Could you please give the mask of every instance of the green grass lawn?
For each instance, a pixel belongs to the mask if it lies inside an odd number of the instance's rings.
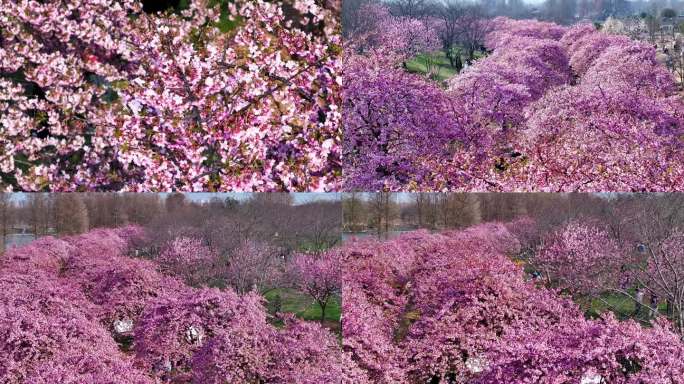
[[[441,52],[426,53],[420,54],[411,59],[406,62],[406,68],[408,72],[426,75],[428,71],[428,60],[432,60],[433,64],[435,67],[434,71],[437,73],[433,76],[433,80],[442,82],[457,74],[456,69],[451,66],[444,52],[440,51]]]
[[[436,51],[438,52],[422,53],[417,55],[406,62],[406,69],[408,72],[426,75],[428,72],[428,62],[432,60],[432,65],[434,66],[432,79],[439,82],[444,82],[458,73],[455,68],[451,66],[446,54],[442,51]],[[486,54],[482,52],[475,52],[475,60],[479,59],[485,56]],[[461,59],[462,63],[466,63],[466,56],[461,52]]]
[[[601,299],[593,299],[590,307],[587,311],[587,315],[591,317],[596,317],[600,314],[606,311],[611,311],[615,313],[616,317],[622,320],[630,319],[640,320],[648,323],[649,318],[648,315],[649,310],[647,308],[643,308],[642,314],[638,316],[636,314],[636,303],[630,297],[616,293],[604,293],[601,297]],[[661,314],[666,314],[666,302],[662,302],[657,306]],[[647,296],[644,300],[648,300]]]
[[[280,312],[293,313],[298,317],[308,321],[320,321],[321,313],[320,306],[308,295],[293,289],[283,288],[268,290],[264,295],[267,301],[267,307],[270,313],[274,313],[277,300],[276,296],[280,296]],[[335,297],[327,304],[324,325],[334,331],[339,332],[339,325],[341,317],[341,297]]]

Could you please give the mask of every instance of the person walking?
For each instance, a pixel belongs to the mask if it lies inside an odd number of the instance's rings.
[[[636,305],[635,316],[639,317],[642,313],[642,309],[644,300],[644,292],[639,288],[637,288],[636,291],[635,297],[636,301]]]
[[[650,317],[653,318],[657,317],[658,313],[658,297],[655,293],[651,293],[650,298]]]

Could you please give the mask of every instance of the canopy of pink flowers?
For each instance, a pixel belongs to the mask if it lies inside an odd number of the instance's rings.
[[[137,227],[117,230],[95,230],[82,235],[58,239],[47,237],[23,247],[9,250],[0,260],[0,381],[8,384],[31,383],[112,383],[151,384],[156,382],[217,383],[255,383],[331,382],[336,379],[365,380],[365,375],[342,349],[335,334],[317,324],[286,317],[284,326],[277,328],[271,324],[261,296],[257,293],[239,294],[230,289],[193,288],[164,273],[169,266],[127,256],[127,249],[141,232]],[[178,255],[182,244],[178,240],[170,248]],[[176,267],[178,256],[164,258]],[[198,246],[190,243],[186,253],[192,253]],[[188,261],[204,260],[188,254]]]
[[[634,321],[618,321],[609,315],[593,320],[587,319],[576,304],[552,291],[525,280],[522,268],[511,261],[510,256],[520,251],[520,242],[501,223],[489,223],[458,231],[436,234],[425,231],[411,232],[389,241],[361,239],[352,241],[343,249],[346,256],[343,279],[343,344],[373,383],[405,383],[450,382],[485,383],[578,382],[598,378],[611,383],[638,383],[643,382],[676,383],[684,380],[682,356],[684,347],[679,337],[665,321],[659,321],[651,328],[644,328]]]
[[[420,75],[408,73],[403,64],[418,52],[435,52],[433,20],[424,22],[394,17],[381,6],[373,5],[366,10],[370,21],[363,23],[346,44],[344,98],[343,102],[345,183],[350,188],[365,190],[560,191],[681,191],[684,179],[681,136],[684,131],[684,103],[677,93],[673,75],[656,60],[655,49],[648,44],[600,32],[585,23],[568,28],[545,22],[499,18],[489,22],[489,31],[484,42],[489,54],[441,85]],[[395,24],[418,23],[415,27],[395,30]],[[393,35],[401,32],[405,34],[399,39]]]
[[[222,17],[233,27],[227,32],[216,27],[221,11],[211,0],[193,0],[181,14],[143,14],[140,0],[84,0],[50,1],[22,0],[5,2],[0,10],[0,142],[0,189],[68,191],[103,190],[154,191],[215,191],[330,190],[339,185],[341,136],[339,102],[341,79],[338,59],[340,42],[338,16],[320,2],[309,0],[263,1],[242,0],[230,1]],[[287,6],[297,15],[287,18],[283,10]]]

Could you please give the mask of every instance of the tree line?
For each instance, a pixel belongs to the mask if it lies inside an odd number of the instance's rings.
[[[483,222],[498,221],[506,222],[522,216],[534,217],[548,227],[563,221],[570,216],[578,215],[592,207],[599,207],[613,204],[615,200],[605,198],[600,195],[590,194],[522,193],[440,193],[436,192],[394,193],[389,192],[367,193],[354,192],[345,194],[342,203],[344,214],[344,230],[350,232],[373,230],[383,232],[400,229],[413,229],[418,228],[439,229],[462,228]],[[621,201],[631,195],[621,195],[617,198]]]
[[[300,246],[313,250],[327,249],[338,243],[340,238],[341,216],[339,202],[314,200],[300,204],[295,204],[293,195],[282,193],[255,194],[243,199],[216,196],[206,201],[194,200],[183,194],[164,195],[140,193],[56,193],[8,194],[0,194],[0,233],[4,243],[9,235],[20,229],[39,237],[47,235],[65,236],[83,233],[94,228],[114,228],[133,224],[148,228],[154,235],[153,243],[157,248],[169,241],[180,231],[200,232],[207,242],[235,245],[243,238],[261,238],[292,251]]]

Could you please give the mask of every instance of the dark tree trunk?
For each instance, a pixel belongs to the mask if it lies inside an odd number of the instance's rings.
[[[320,303],[319,301],[319,304],[321,308],[321,320],[320,318],[321,323],[324,323],[325,318],[325,314],[327,303]]]

